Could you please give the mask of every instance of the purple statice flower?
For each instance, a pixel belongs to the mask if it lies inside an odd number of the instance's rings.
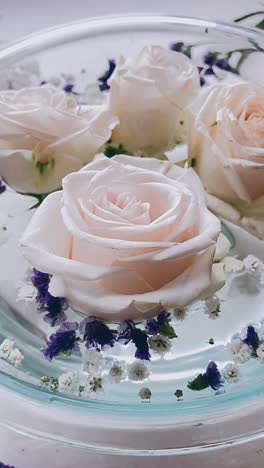
[[[0,463],[0,468],[16,468],[12,465],[11,467],[11,465],[7,465],[1,462]]]
[[[97,318],[94,316],[89,316],[81,322],[80,327],[80,331],[83,336],[83,340],[87,348],[99,348],[103,349],[109,347],[113,347],[116,341],[117,331],[110,329],[106,323],[102,320]]]
[[[109,61],[108,59],[108,68],[103,75],[98,78],[99,83],[99,87],[101,91],[105,91],[110,89],[110,86],[108,85],[108,81],[114,71],[116,67],[116,63],[114,59],[110,59]]]
[[[39,309],[40,312],[46,312],[43,318],[50,326],[55,327],[61,325],[67,318],[65,312],[68,308],[68,302],[64,298],[52,296],[50,293],[47,293],[46,299],[46,303],[40,306]]]
[[[78,322],[65,322],[55,333],[51,335],[47,344],[46,348],[42,350],[43,355],[48,359],[51,360],[61,354],[70,355],[74,352],[79,352],[79,340],[81,339],[76,336],[76,331],[78,328]]]
[[[252,325],[251,325],[247,327],[243,334],[244,335],[244,339],[243,337],[242,341],[249,346],[255,351],[256,351],[259,345],[260,341],[259,337],[255,329]]]
[[[178,52],[182,52],[184,48],[184,46],[185,46],[183,42],[174,42],[176,43],[171,43],[169,47],[172,51]]]
[[[228,61],[222,58],[215,60],[214,65],[223,70],[228,71],[233,73],[237,73],[236,72],[233,68],[229,63]]]
[[[171,43],[169,47],[171,51],[183,53],[185,55],[189,58],[191,58],[191,51],[192,47],[191,45],[187,45],[183,42],[179,41],[180,42]]]
[[[204,77],[202,76],[200,76],[200,86],[203,87],[206,83],[206,81]]]
[[[74,91],[74,86],[76,85],[72,84],[69,83],[67,84],[63,87],[63,91],[64,89],[65,93],[70,94],[78,95],[78,93]]]
[[[132,341],[132,333],[135,328],[136,327],[134,322],[131,320],[125,320],[121,322],[118,329],[118,336],[117,340],[121,343],[125,345]]]
[[[215,75],[214,71],[212,67],[210,67],[206,68],[203,72],[203,75],[208,75],[206,76]]]
[[[41,272],[34,268],[33,267],[33,272],[31,278],[32,284],[37,288],[38,292],[37,301],[41,303],[45,303],[46,295],[48,290],[50,279],[50,275],[46,273]]]
[[[124,344],[128,344],[129,342],[133,342],[136,348],[135,357],[142,360],[150,360],[149,346],[148,341],[148,336],[146,332],[141,330],[142,329],[137,328],[134,322],[130,320],[126,320],[120,323],[118,331],[118,341]]]
[[[164,309],[159,313],[159,314],[156,319],[147,320],[145,330],[147,334],[152,335],[156,335],[161,332],[160,331],[163,325],[168,325],[171,320],[171,316],[169,312]]]
[[[208,52],[204,57],[204,63],[210,67],[208,68],[212,68],[212,66],[215,66],[223,70],[234,73],[238,73],[237,72],[230,64],[226,58],[219,58],[219,53],[217,52]]]
[[[187,387],[192,390],[195,391],[200,391],[210,387],[214,390],[217,391],[224,385],[224,380],[218,369],[217,365],[215,362],[211,361],[208,365],[205,373],[201,374],[200,374],[192,381],[188,383]]]
[[[6,186],[2,179],[0,177],[0,194],[4,193],[6,190]]]
[[[205,374],[202,375],[202,379],[214,390],[216,391],[220,389],[223,385],[224,384],[224,380],[219,371],[217,365],[214,361],[210,361],[208,365]]]
[[[38,291],[37,295],[36,300],[39,305],[38,309],[41,313],[46,312],[44,320],[49,323],[52,327],[61,325],[67,318],[65,312],[68,308],[68,303],[64,298],[52,296],[49,292],[50,275],[46,273],[43,273],[33,268],[33,273],[31,277],[31,281]]]
[[[209,52],[204,56],[204,60],[203,60],[206,65],[210,66],[214,65],[216,60],[218,56],[218,53],[214,52]]]

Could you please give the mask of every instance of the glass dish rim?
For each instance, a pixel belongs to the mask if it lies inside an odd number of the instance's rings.
[[[16,62],[38,52],[45,50],[51,49],[57,46],[89,37],[104,34],[126,31],[145,30],[157,27],[165,28],[174,27],[181,25],[186,28],[192,28],[213,30],[223,33],[228,33],[238,37],[250,39],[256,41],[262,41],[264,37],[262,32],[225,22],[208,20],[200,18],[195,18],[187,16],[183,16],[151,14],[127,15],[103,16],[83,19],[72,22],[60,24],[51,28],[46,28],[21,38],[0,48],[0,65]],[[14,383],[14,378],[1,372],[2,381],[0,388],[8,389],[11,383]],[[20,395],[21,385],[29,390],[27,397],[30,393],[31,387],[26,381],[20,380],[17,384],[17,391]],[[97,405],[99,401],[91,403],[100,411],[104,411],[105,407],[104,403]],[[66,401],[65,395],[56,394],[56,400]],[[47,393],[41,388],[33,390],[42,393]],[[118,404],[114,403],[112,407],[115,411]]]
[[[2,63],[15,61],[37,52],[76,40],[87,37],[87,35],[96,35],[101,33],[120,32],[126,28],[126,31],[137,29],[142,29],[142,27],[167,26],[177,26],[182,25],[186,27],[195,27],[199,29],[204,28],[210,30],[216,30],[223,32],[230,33],[239,37],[245,37],[254,40],[263,40],[264,36],[262,32],[246,27],[223,21],[210,20],[188,16],[179,16],[171,14],[145,14],[111,15],[97,16],[60,24],[31,33],[0,47],[0,67]]]

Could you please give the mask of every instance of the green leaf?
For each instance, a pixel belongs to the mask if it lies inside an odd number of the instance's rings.
[[[115,146],[111,144],[107,144],[104,151],[105,156],[106,156],[109,158],[111,158],[115,156],[115,155],[122,154],[129,154],[129,152],[124,148],[122,144]]]
[[[264,14],[264,11],[262,10],[260,11],[258,11],[247,14],[237,18],[233,20],[236,23],[243,21],[245,21],[245,20],[250,18],[256,16],[263,14]]]
[[[177,336],[174,329],[173,328],[169,323],[163,323],[159,328],[159,333],[169,338],[170,339],[177,338]]]
[[[262,20],[258,23],[255,25],[255,27],[263,30],[264,28],[264,19]]]
[[[203,377],[202,374],[200,374],[192,381],[188,382],[188,384],[187,386],[190,390],[195,391],[200,391],[205,389],[209,387],[208,383],[206,381]]]

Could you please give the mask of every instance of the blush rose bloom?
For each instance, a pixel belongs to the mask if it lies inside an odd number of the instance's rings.
[[[118,123],[118,119],[102,106],[79,106],[74,98],[69,96],[63,91],[50,86],[33,87],[15,91],[0,91],[0,176],[14,189],[23,193],[48,193],[61,187],[61,180],[66,174],[78,170],[90,161],[101,146],[110,138],[113,127]]]
[[[62,191],[49,195],[35,213],[24,234],[21,243],[23,254],[34,267],[43,272],[52,274],[51,294],[66,297],[72,307],[85,313],[113,320],[142,318],[155,315],[161,307],[183,307],[206,294],[211,295],[210,289],[215,287],[212,266],[216,243],[220,230],[220,222],[206,207],[202,185],[192,169],[182,169],[167,161],[118,155],[111,159],[103,157],[89,164],[79,172],[71,174],[64,178]]]
[[[119,118],[120,123],[113,131],[112,140],[124,146],[126,150],[142,154],[157,155],[174,148],[177,143],[183,142],[186,129],[184,110],[198,93],[200,87],[199,74],[196,66],[192,64],[191,60],[181,53],[174,52],[158,46],[145,47],[135,59],[121,60],[110,80],[109,105],[110,111]]]
[[[208,200],[209,207],[222,216],[244,227],[259,237],[264,239],[264,86],[256,83],[249,83],[241,82],[232,85],[216,86],[202,92],[200,98],[191,106],[194,117],[190,132],[190,162],[200,177],[209,195]]]

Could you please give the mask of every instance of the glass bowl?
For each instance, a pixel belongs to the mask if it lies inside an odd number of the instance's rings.
[[[59,359],[51,363],[43,359],[40,350],[43,346],[46,332],[38,315],[28,311],[16,298],[17,285],[23,280],[28,266],[18,249],[18,240],[32,214],[32,198],[10,193],[0,198],[0,207],[8,216],[9,239],[0,248],[2,263],[0,274],[0,342],[7,337],[14,339],[26,358],[18,370],[2,360],[0,365],[1,425],[9,433],[19,434],[49,445],[49,457],[53,456],[57,447],[63,452],[64,448],[80,449],[107,455],[121,455],[142,457],[139,467],[154,466],[158,457],[177,457],[183,465],[201,460],[205,464],[211,460],[216,450],[233,447],[235,456],[240,458],[242,451],[238,447],[261,442],[263,435],[264,368],[256,363],[243,366],[243,381],[218,394],[209,389],[201,393],[184,390],[183,395],[175,393],[202,371],[210,359],[224,364],[229,361],[224,349],[228,340],[250,322],[260,323],[264,316],[264,290],[252,292],[243,276],[230,277],[218,296],[224,302],[219,320],[208,320],[196,304],[185,321],[174,321],[179,337],[171,353],[163,360],[154,360],[152,374],[145,384],[152,389],[151,400],[139,400],[138,393],[143,384],[127,382],[105,391],[104,395],[94,399],[52,391],[41,384],[41,376],[57,376],[67,369],[75,370],[79,364],[78,358]],[[228,24],[183,17],[147,15],[141,16],[95,18],[61,26],[25,38],[0,50],[0,73],[12,75],[17,67],[23,70],[32,69],[32,76],[36,81],[35,72],[39,66],[40,81],[64,79],[75,74],[77,86],[85,99],[92,97],[98,102],[102,98],[97,89],[97,79],[104,71],[110,58],[133,55],[146,45],[154,44],[166,47],[175,42],[194,44],[197,57],[209,50],[227,51],[253,48],[257,49],[244,62],[241,68],[242,78],[262,81],[264,37],[262,33]],[[263,242],[228,223],[224,226],[234,254],[242,256],[252,253],[264,260]],[[131,359],[129,351],[123,349],[114,353],[129,363]],[[0,448],[0,459],[9,452]],[[24,468],[25,457],[18,466]],[[44,467],[44,461],[38,461],[38,466]],[[64,467],[70,467],[70,462],[64,461]],[[15,451],[15,460],[21,461]],[[225,454],[219,458],[223,464]],[[23,71],[18,77],[23,81]],[[147,458],[153,459],[148,466]],[[38,65],[31,66],[36,59]]]

